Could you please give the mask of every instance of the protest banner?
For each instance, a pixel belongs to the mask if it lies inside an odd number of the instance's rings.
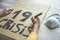
[[[5,35],[6,38],[6,36],[12,38],[11,40],[26,40],[26,39],[30,33],[31,31],[32,25],[31,27],[32,23],[31,18],[34,16],[39,15],[37,14],[42,13],[39,17],[40,21],[42,22],[46,15],[48,10],[49,10],[49,5],[41,4],[29,1],[23,0],[19,0],[14,7],[11,7],[15,10],[13,12],[7,15],[0,19],[0,34]]]

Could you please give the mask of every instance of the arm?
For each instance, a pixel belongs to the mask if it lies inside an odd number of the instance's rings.
[[[28,40],[37,40],[37,35],[38,29],[40,25],[40,21],[39,18],[32,18],[32,20],[34,28],[33,27],[32,31],[27,39]]]
[[[1,18],[7,15],[13,11],[13,9],[9,8],[11,9],[5,9],[0,11],[0,18]]]

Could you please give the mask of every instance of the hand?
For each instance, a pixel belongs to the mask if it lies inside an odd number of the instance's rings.
[[[33,25],[39,27],[40,25],[40,21],[38,17],[37,18],[33,17],[32,18]]]
[[[37,32],[39,27],[40,27],[40,21],[38,17],[37,18],[33,17],[32,19],[33,25],[34,27],[32,31]]]
[[[5,16],[11,13],[13,10],[12,8],[8,8],[10,9],[5,9],[1,11],[0,12],[0,18]]]

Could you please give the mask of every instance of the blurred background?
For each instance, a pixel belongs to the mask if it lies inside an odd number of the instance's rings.
[[[8,8],[14,5],[17,1],[18,0],[0,0],[0,9]]]

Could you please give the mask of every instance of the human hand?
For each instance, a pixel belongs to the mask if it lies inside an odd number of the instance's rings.
[[[40,25],[40,21],[38,17],[37,18],[33,17],[32,18],[33,25],[39,27]]]
[[[12,8],[7,8],[9,9],[4,9],[0,11],[0,18],[5,16],[11,13],[13,10]]]
[[[33,17],[32,16],[32,20],[34,28],[33,27],[32,31],[37,32],[39,27],[40,27],[40,21],[38,17],[37,18]]]

